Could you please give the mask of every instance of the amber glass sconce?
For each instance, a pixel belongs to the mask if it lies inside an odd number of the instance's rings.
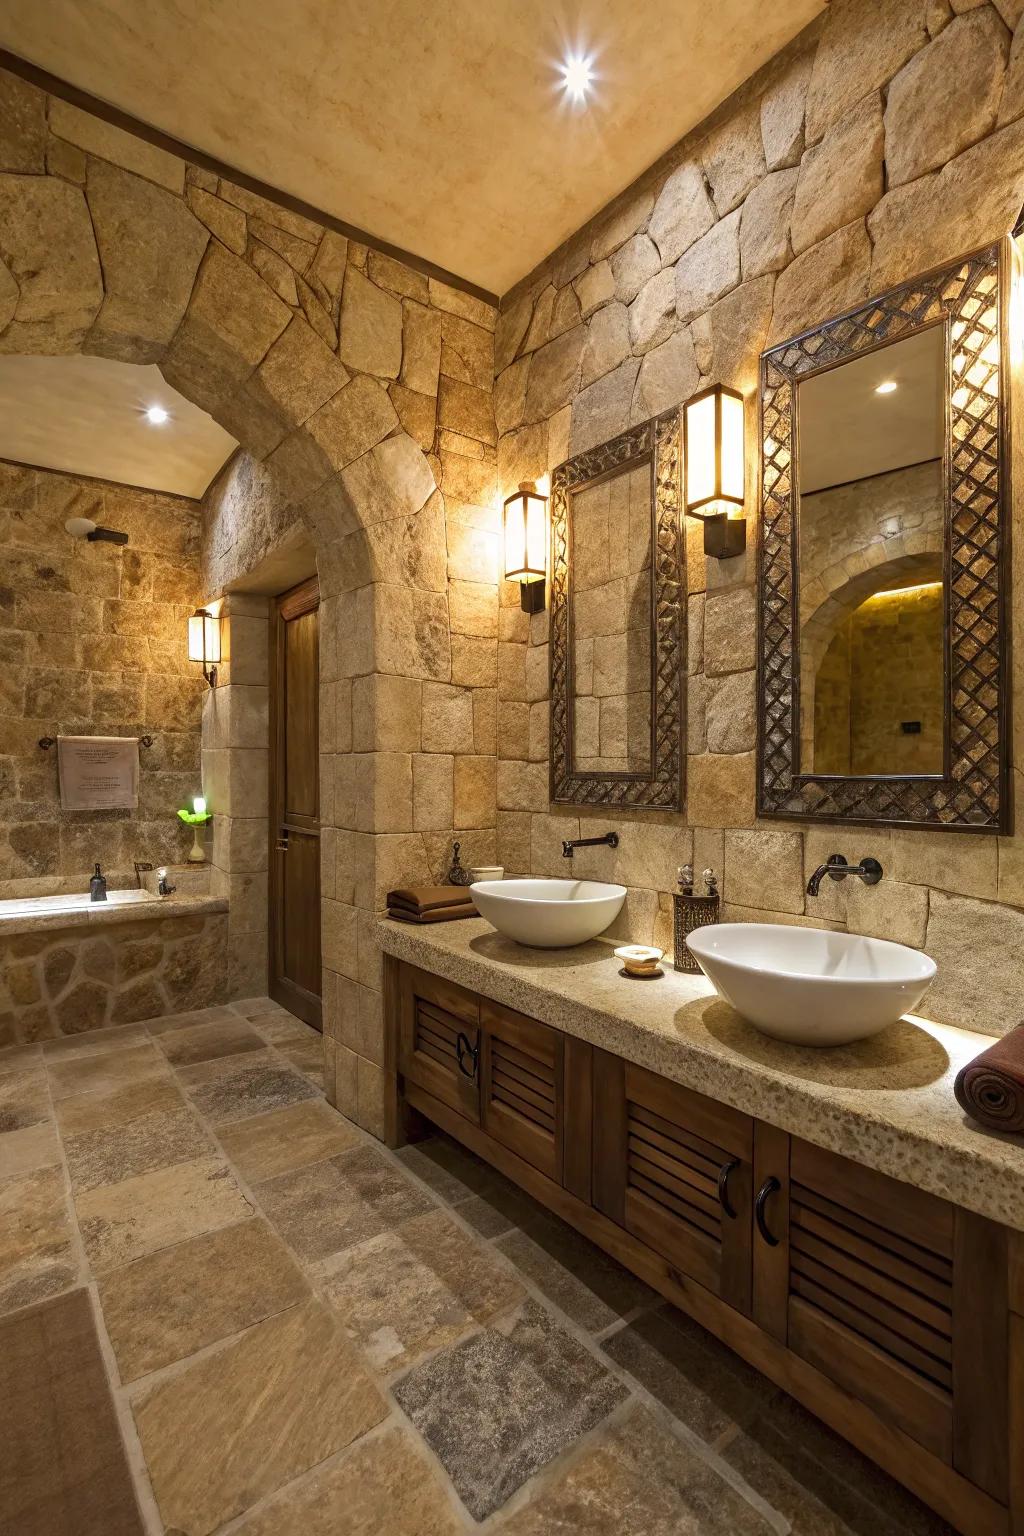
[[[505,580],[519,581],[521,590],[521,606],[524,612],[535,613],[544,610],[547,561],[547,498],[539,491],[535,482],[523,481],[516,492],[505,500],[503,518]]]
[[[704,553],[718,559],[732,558],[746,549],[746,522],[742,513],[744,501],[744,409],[742,395],[724,385],[716,385],[692,398],[684,408],[685,506],[686,514],[702,519],[704,525]]]
[[[188,657],[190,661],[201,663],[204,676],[211,688],[216,686],[217,666],[221,659],[221,624],[220,617],[201,607],[188,619]]]

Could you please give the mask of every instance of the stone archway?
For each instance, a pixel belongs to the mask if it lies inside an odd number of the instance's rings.
[[[352,1118],[383,1135],[385,1112],[379,960],[369,927],[390,884],[431,876],[423,845],[395,787],[394,743],[419,742],[422,682],[452,683],[443,501],[425,448],[433,444],[442,316],[469,316],[481,330],[494,330],[490,308],[289,211],[4,75],[3,87],[13,104],[0,131],[0,353],[90,354],[159,366],[170,384],[234,435],[275,509],[267,535],[301,524],[315,548],[322,595],[324,717],[333,722],[320,747],[328,871],[321,892],[328,1094]],[[205,555],[208,597],[218,598],[246,551],[219,549],[211,538]]]

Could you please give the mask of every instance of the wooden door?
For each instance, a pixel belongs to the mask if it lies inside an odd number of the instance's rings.
[[[319,750],[318,581],[313,577],[277,599],[273,618],[271,690],[270,996],[315,1028],[321,1028]]]
[[[476,1125],[480,1120],[479,1064],[480,1042],[479,1017],[481,1008],[476,996],[458,985],[404,963],[399,976],[398,1070],[405,1078]]]
[[[481,1123],[487,1134],[559,1184],[562,1180],[563,1080],[563,1036],[553,1028],[486,999],[481,1000],[481,1049],[480,1080]]]
[[[601,1051],[594,1052],[594,1203],[599,1209],[668,1261],[678,1273],[692,1279],[740,1311],[750,1311],[751,1273],[751,1205],[753,1122],[750,1117]]]

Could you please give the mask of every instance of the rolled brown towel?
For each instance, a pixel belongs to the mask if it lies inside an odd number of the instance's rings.
[[[388,907],[388,916],[393,919],[412,924],[426,924],[480,916],[473,902],[465,902],[422,912],[418,912],[399,906]]]
[[[387,897],[388,908],[399,908],[417,913],[423,913],[441,908],[472,903],[467,887],[447,885],[401,888],[390,891]]]
[[[985,1127],[996,1131],[1019,1135],[1024,1134],[1024,1026],[1017,1026],[963,1067],[955,1080],[954,1091],[958,1102],[967,1114]]]

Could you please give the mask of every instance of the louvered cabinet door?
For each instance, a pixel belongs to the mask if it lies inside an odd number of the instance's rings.
[[[409,1080],[474,1123],[479,1125],[479,998],[459,986],[403,963],[400,974],[400,1018],[398,1060],[399,1071]]]
[[[749,1117],[604,1052],[594,1052],[594,1196],[596,1206],[665,1259],[681,1275],[689,1277],[737,1309],[748,1313],[751,1293],[751,1170],[753,1123]]]
[[[953,1403],[954,1208],[943,1200],[793,1138],[790,1149],[788,1347],[946,1461],[952,1461]]]
[[[485,999],[481,1000],[481,1123],[487,1134],[558,1183],[562,1180],[563,1037],[552,1028]]]

